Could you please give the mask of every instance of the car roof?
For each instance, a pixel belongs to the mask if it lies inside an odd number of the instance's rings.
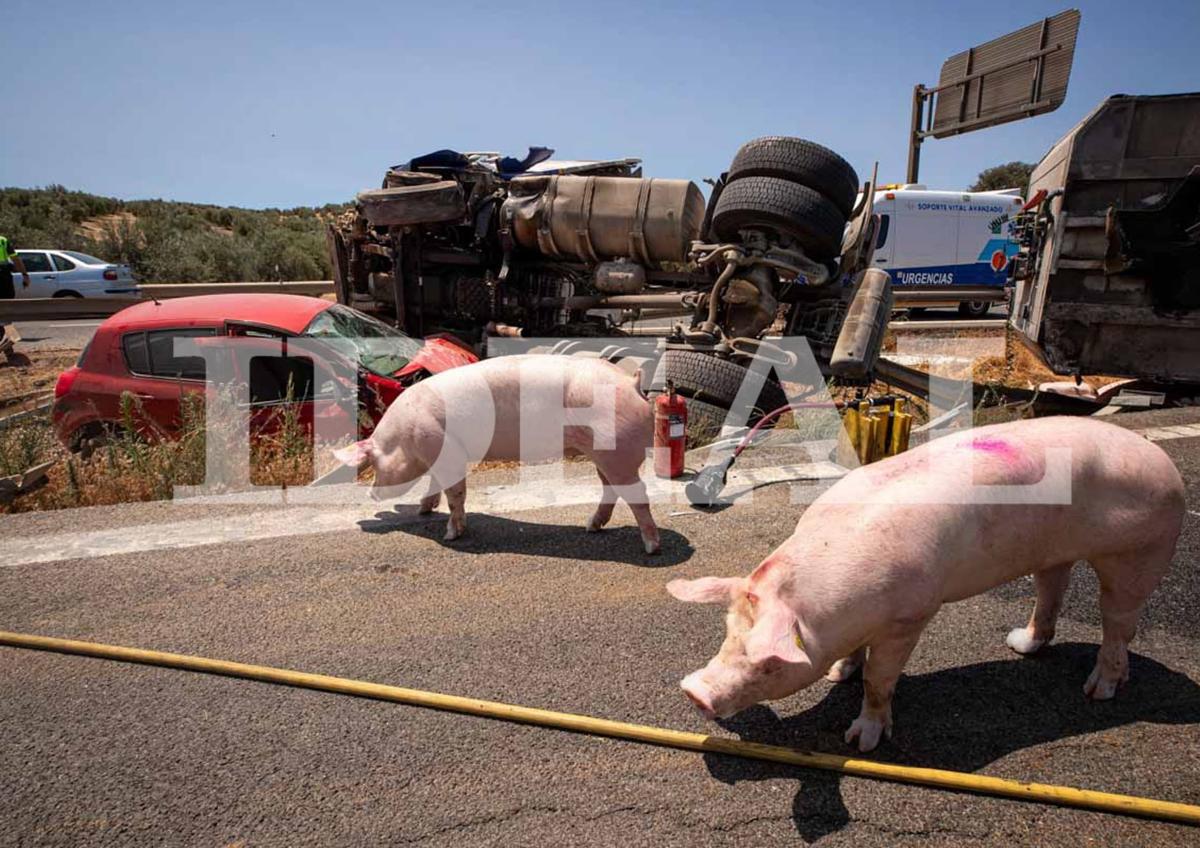
[[[17,254],[28,252],[37,252],[67,255],[74,253],[81,255],[88,255],[78,251],[73,251],[66,249],[43,248],[39,247],[27,248],[23,247],[15,250]],[[97,257],[93,257],[103,264],[113,264],[100,259]]]
[[[298,334],[304,330],[315,316],[331,306],[331,302],[320,298],[297,295],[260,293],[256,294],[225,294],[192,296],[153,301],[144,301],[114,314],[103,323],[105,329],[126,330],[138,327],[217,325],[230,321],[261,325],[276,328],[290,334]]]

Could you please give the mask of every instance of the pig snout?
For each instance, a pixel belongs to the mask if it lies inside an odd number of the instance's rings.
[[[685,677],[681,682],[681,688],[686,696],[707,720],[712,720],[718,717],[712,703],[712,694],[697,672]]]

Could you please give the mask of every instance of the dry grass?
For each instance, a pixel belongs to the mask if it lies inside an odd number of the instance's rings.
[[[86,457],[68,452],[53,436],[48,416],[40,416],[0,432],[0,476],[15,474],[44,461],[56,460],[45,485],[0,508],[0,513],[20,512],[171,499],[176,486],[204,483],[207,439],[224,437],[219,427],[207,433],[200,398],[184,403],[181,412],[183,421],[179,439],[165,439],[141,426],[131,395],[124,396],[124,425]],[[301,423],[295,406],[283,407],[275,428],[251,441],[250,481],[252,485],[285,487],[306,485],[314,479],[312,440]]]
[[[979,358],[972,363],[972,372],[952,373],[938,372],[944,376],[970,380],[981,385],[1025,389],[1033,389],[1042,383],[1064,381],[1071,378],[1053,373],[1028,346],[1019,341],[1012,330],[1005,328],[1003,342],[1004,354]],[[923,338],[944,342],[946,355],[956,354],[955,343],[993,338],[999,343],[998,330],[986,329],[938,330],[923,334]],[[1082,379],[1097,388],[1122,378],[1106,375],[1088,375]],[[885,333],[883,348],[884,354],[897,352],[897,335],[890,330]]]
[[[1032,389],[1045,382],[1060,382],[1071,378],[1061,375],[1056,375],[1025,345],[1015,338],[1010,329],[1006,334],[1005,355],[985,358],[975,363],[974,380],[978,383]],[[1094,387],[1098,388],[1123,378],[1106,375],[1087,375],[1082,379]]]

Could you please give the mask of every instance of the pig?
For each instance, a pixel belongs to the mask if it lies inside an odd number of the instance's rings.
[[[1128,678],[1128,647],[1145,602],[1168,569],[1184,517],[1184,487],[1177,469],[1162,450],[1134,432],[1096,420],[1059,417],[999,424],[953,434],[849,473],[807,507],[792,535],[745,577],[709,577],[668,582],[667,591],[681,601],[726,604],[727,634],[718,654],[704,667],[680,681],[685,694],[708,719],[728,717],[760,701],[785,698],[824,677],[844,682],[862,665],[864,695],[860,714],[845,733],[845,742],[868,752],[893,731],[891,699],[898,678],[925,627],[942,604],[968,598],[1024,575],[1032,574],[1037,597],[1029,623],[1008,633],[1006,644],[1020,655],[1032,654],[1051,641],[1073,563],[1086,558],[1099,577],[1103,636],[1095,665],[1082,689],[1086,698],[1109,699]],[[1053,461],[1070,486],[1069,497],[1042,502],[973,503],[965,496],[972,485],[1031,485],[1041,481]]]
[[[537,462],[581,454],[593,460],[602,486],[600,502],[587,527],[589,533],[601,530],[610,521],[618,496],[628,504],[638,525],[646,553],[659,552],[660,536],[652,516],[639,469],[652,442],[653,423],[652,406],[639,389],[640,371],[632,376],[609,361],[592,358],[530,354],[495,357],[438,373],[410,387],[387,409],[370,437],[334,453],[347,466],[373,465],[376,478],[371,492],[379,500],[428,474],[431,488],[419,505],[422,515],[436,510],[444,491],[451,511],[444,540],[453,541],[466,532],[465,502],[467,469],[471,463],[486,460]]]

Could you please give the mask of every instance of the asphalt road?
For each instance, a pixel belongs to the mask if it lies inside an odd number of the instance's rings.
[[[0,648],[0,844],[136,844],[711,845],[1038,845],[1197,844],[1198,830],[1187,827],[863,780],[568,734],[258,683]],[[673,602],[662,589],[671,577],[744,574],[789,534],[798,511],[781,485],[757,490],[753,501],[707,516],[655,510],[665,538],[661,557],[643,556],[629,512],[619,506],[612,528],[597,536],[583,533],[587,505],[471,517],[469,537],[450,546],[439,541],[445,517],[407,523],[385,508],[349,530],[0,567],[0,628],[247,661],[846,754],[840,735],[857,713],[861,685],[824,683],[715,727],[704,722],[680,694],[676,681],[714,653],[723,632],[718,609]],[[1095,580],[1078,567],[1056,644],[1034,659],[1019,659],[1003,645],[1004,634],[1029,616],[1033,588],[1027,579],[944,609],[928,627],[898,688],[895,737],[871,756],[891,761],[1200,803],[1200,438],[1162,441],[1188,480],[1189,514],[1172,573],[1153,599],[1134,647],[1131,683],[1110,703],[1089,703],[1080,693],[1099,639]],[[66,532],[128,527],[131,538],[170,546],[176,520],[206,516],[216,531],[244,517],[247,508],[217,507],[202,514],[164,503],[0,518],[7,546]],[[1118,423],[1141,427],[1200,421],[1200,410],[1116,416]]]
[[[19,322],[15,325],[23,338],[17,348],[22,351],[53,350],[58,349],[82,349],[90,339],[101,322],[99,319],[76,319],[50,322]]]

